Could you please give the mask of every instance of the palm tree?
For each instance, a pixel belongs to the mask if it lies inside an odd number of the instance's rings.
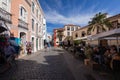
[[[94,16],[90,22],[89,20],[89,26],[90,26],[87,31],[89,32],[94,31],[95,27],[97,29],[97,33],[99,33],[99,30],[104,31],[106,31],[106,28],[108,28],[112,27],[112,25],[108,19],[107,18],[107,14],[106,13],[102,13],[100,12]]]

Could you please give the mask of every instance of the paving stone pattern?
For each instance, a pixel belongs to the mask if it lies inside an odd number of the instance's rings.
[[[0,74],[0,80],[75,80],[72,74],[72,73],[66,64],[66,62],[65,62],[62,54],[63,54],[62,50],[52,49],[46,51],[39,51],[39,52],[25,57],[16,61],[17,65],[14,66],[9,70],[3,74]]]

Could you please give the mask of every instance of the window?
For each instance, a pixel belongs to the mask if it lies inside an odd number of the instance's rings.
[[[41,32],[41,26],[39,26],[39,32]]]
[[[76,27],[76,31],[78,28],[79,27]]]
[[[71,31],[74,31],[74,27],[72,27]]]
[[[36,33],[38,33],[38,23],[36,23]]]
[[[81,37],[85,37],[86,34],[85,31],[82,31]]]
[[[117,28],[120,28],[120,23],[117,23]]]
[[[20,19],[24,20],[22,21],[27,21],[27,12],[24,7],[20,7]]]
[[[38,18],[38,8],[36,11],[36,15]]]
[[[34,14],[35,5],[33,1],[32,4],[32,11]]]
[[[70,27],[67,27],[67,30],[70,30]]]
[[[77,39],[78,35],[77,32],[75,36]]]
[[[34,19],[32,19],[32,31],[34,31]]]
[[[70,32],[67,32],[67,36],[70,36]]]
[[[118,24],[118,20],[114,21],[112,23],[113,28],[112,26],[113,29],[117,28]]]
[[[39,15],[39,21],[41,21],[41,15]]]

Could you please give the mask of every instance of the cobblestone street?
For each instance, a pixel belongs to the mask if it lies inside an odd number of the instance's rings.
[[[79,62],[81,61],[75,59],[72,55],[69,54],[65,51],[61,49],[57,48],[51,48],[51,49],[46,51],[46,52],[43,50],[31,55],[26,56],[18,60],[17,61],[17,67],[16,65],[10,69],[10,70],[5,73],[1,75],[0,76],[0,80],[108,80],[103,77],[99,76],[95,73],[95,74],[90,70],[84,66],[83,62]]]
[[[74,79],[71,72],[70,71],[67,66],[62,55],[63,54],[61,50],[58,50],[58,51],[54,49],[48,51],[44,52],[46,51],[41,51],[35,54],[30,55],[18,60],[17,62],[17,66],[15,66],[14,70],[13,68],[5,73],[6,74],[0,75],[0,80],[74,80]]]

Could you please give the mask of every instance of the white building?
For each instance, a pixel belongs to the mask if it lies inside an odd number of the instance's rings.
[[[67,36],[72,36],[72,32],[77,30],[80,29],[80,26],[71,24],[67,24],[69,25],[65,25],[64,28],[64,35]]]
[[[31,10],[32,8],[31,14],[32,26],[31,37],[31,41],[33,44],[32,43],[33,47],[33,52],[35,52],[39,50],[44,48],[44,41],[46,33],[46,22],[44,14],[38,0],[32,0],[32,5]]]
[[[11,9],[11,0],[0,0],[0,27],[3,27],[9,30],[10,30],[10,29],[12,25],[12,20],[11,19],[12,15],[10,11]],[[8,31],[4,32],[3,35],[5,33],[10,34],[10,32]]]

